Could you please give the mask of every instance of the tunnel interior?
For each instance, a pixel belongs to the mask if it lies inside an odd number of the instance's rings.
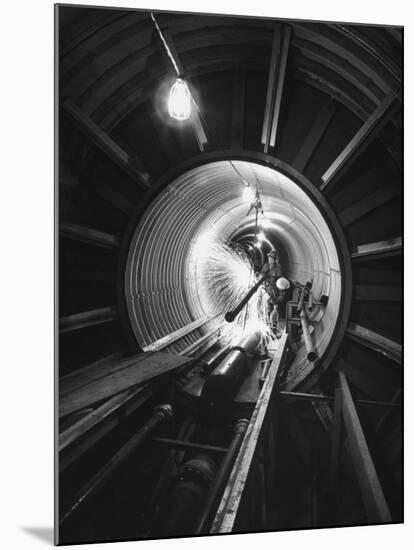
[[[315,192],[310,195],[298,182],[274,168],[255,162],[228,159],[210,162],[192,169],[178,176],[163,189],[147,208],[133,235],[128,255],[125,283],[126,300],[130,319],[139,345],[143,350],[155,341],[200,318],[214,318],[203,330],[208,330],[222,322],[225,312],[219,309],[223,302],[218,300],[213,288],[214,282],[208,271],[211,267],[208,259],[214,244],[218,242],[237,243],[244,248],[251,264],[246,270],[254,269],[255,256],[259,256],[256,268],[259,272],[267,260],[267,253],[272,249],[281,250],[283,272],[291,279],[303,285],[312,280],[312,292],[318,298],[323,295],[330,297],[325,308],[316,308],[311,318],[315,323],[315,347],[319,357],[323,356],[333,335],[340,312],[342,281],[337,245],[323,212],[324,205]],[[297,354],[290,375],[291,379],[311,368],[306,359],[306,348],[302,345]],[[250,181],[248,191],[259,189],[263,211],[259,213],[257,223],[255,212],[245,190]],[[247,277],[243,284],[245,292],[253,280]],[[232,287],[233,281],[229,272],[227,287]],[[263,239],[258,241],[256,233],[263,232]],[[221,292],[231,292],[225,285]],[[235,267],[234,276],[241,272]]]
[[[403,138],[402,74],[403,28],[395,27],[124,10],[56,6],[59,35],[59,90],[57,101],[59,237],[58,254],[58,423],[59,481],[56,495],[59,544],[170,537],[175,517],[178,535],[193,535],[216,479],[224,480],[202,533],[255,531],[396,522],[403,521],[403,329],[402,306],[403,266]],[[257,279],[273,247],[279,255],[284,275],[301,286],[311,280],[313,299],[328,298],[311,312],[305,301],[310,339],[317,352],[315,361],[307,361],[304,326],[297,340],[289,341],[289,329],[264,349],[254,346],[257,327],[262,335],[268,330],[254,312],[266,309],[267,297],[258,290],[233,324],[222,317]],[[235,524],[213,531],[213,517],[234,485],[231,475],[244,470],[237,461],[224,476],[219,474],[234,440],[238,421],[248,420],[240,461],[250,458]],[[229,416],[212,426],[202,420],[197,403],[209,378],[230,365],[237,383],[227,391]],[[199,111],[187,120],[175,121],[168,115],[168,95],[176,77],[159,30],[178,58]],[[236,328],[248,316],[252,320],[247,345]],[[267,385],[276,368],[271,402],[263,406]],[[145,432],[146,438],[125,457],[125,448]],[[109,476],[104,469],[120,456],[126,458]],[[250,437],[258,417],[263,420],[259,439]],[[251,207],[257,189],[263,213]],[[101,474],[106,483],[87,493]],[[171,406],[172,416],[159,413],[163,405]],[[152,432],[147,426],[163,421]]]

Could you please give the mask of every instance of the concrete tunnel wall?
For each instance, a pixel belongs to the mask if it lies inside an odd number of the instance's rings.
[[[152,202],[141,219],[134,233],[129,250],[125,282],[126,301],[130,320],[136,339],[142,348],[194,321],[215,316],[204,328],[205,332],[221,322],[224,312],[219,311],[197,268],[198,251],[218,238],[231,239],[244,228],[254,226],[254,211],[248,217],[249,204],[242,199],[245,185],[230,162],[221,159],[189,170],[174,179]],[[317,308],[313,314],[319,321],[313,335],[318,357],[323,356],[334,333],[340,307],[342,287],[341,271],[335,241],[321,211],[304,190],[290,178],[271,167],[256,163],[238,160],[232,162],[242,177],[254,187],[258,181],[265,217],[269,224],[266,234],[279,238],[286,249],[291,279],[304,283],[313,278],[313,293],[317,299],[322,293],[329,296],[328,306],[318,313]],[[289,374],[290,378],[302,378],[313,368],[306,359],[306,351],[302,345]]]

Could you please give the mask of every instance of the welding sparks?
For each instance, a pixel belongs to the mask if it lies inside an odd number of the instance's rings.
[[[243,249],[215,239],[206,239],[205,234],[196,244],[193,255],[194,269],[198,282],[197,286],[202,295],[204,305],[224,314],[229,311],[233,310],[256,281],[253,266],[251,260]],[[271,347],[274,343],[274,335],[268,323],[268,310],[267,303],[268,297],[263,287],[259,287],[248,303],[231,324],[227,322],[221,332],[221,337],[226,343],[235,344],[244,336],[260,329],[262,336],[262,345]]]

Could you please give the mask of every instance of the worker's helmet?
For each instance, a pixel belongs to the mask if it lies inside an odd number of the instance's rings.
[[[290,287],[290,283],[289,280],[283,277],[281,277],[277,280],[276,285],[279,290],[286,290]]]

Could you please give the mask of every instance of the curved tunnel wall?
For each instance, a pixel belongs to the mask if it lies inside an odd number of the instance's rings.
[[[154,199],[137,226],[130,246],[125,284],[127,306],[135,337],[142,348],[198,319],[214,318],[205,326],[205,330],[220,323],[225,312],[219,311],[205,283],[205,278],[200,270],[200,250],[207,250],[211,243],[220,239],[235,240],[242,230],[254,226],[254,213],[247,214],[250,204],[242,199],[245,185],[229,161],[219,160],[190,169],[177,177]],[[289,277],[301,283],[313,278],[313,292],[317,300],[321,294],[329,295],[329,303],[315,328],[314,339],[319,357],[322,357],[333,335],[339,312],[342,289],[342,278],[336,245],[329,228],[319,208],[299,185],[285,175],[267,166],[252,162],[232,161],[237,170],[253,188],[258,181],[266,224],[266,234],[282,242],[287,252],[290,270]],[[297,376],[310,368],[305,358],[304,346],[297,355],[292,373]]]

